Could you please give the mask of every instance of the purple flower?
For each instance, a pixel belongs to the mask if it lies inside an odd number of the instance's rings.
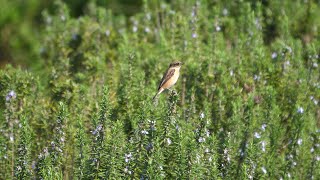
[[[105,32],[106,36],[109,36],[110,34],[110,30],[107,29]]]
[[[94,135],[95,135],[102,130],[102,125],[100,123],[92,133]]]
[[[144,130],[143,131],[142,129],[141,134],[145,135],[149,134],[148,131]]]
[[[7,102],[11,100],[11,99],[15,99],[16,97],[16,93],[12,90],[7,94],[6,99]]]
[[[146,146],[146,150],[149,151],[153,149],[153,147],[152,143],[150,143]]]
[[[151,31],[149,27],[146,27],[145,30],[146,33],[149,33]]]
[[[125,162],[128,163],[132,158],[132,153],[130,152],[129,154],[125,154]]]
[[[205,115],[202,111],[200,114],[200,118],[202,119],[206,116]]]
[[[218,33],[221,29],[221,27],[220,26],[216,26],[216,31],[218,31]]]
[[[167,138],[166,141],[169,146],[172,142],[170,138]]]
[[[226,16],[228,15],[228,9],[224,8],[222,12],[223,15]]]
[[[259,139],[260,137],[261,139],[261,135],[257,132],[256,133],[255,131],[254,136]]]
[[[192,38],[197,38],[197,34],[195,33],[193,33],[192,36]]]
[[[201,137],[198,139],[198,142],[202,143],[200,142],[205,142],[205,138]]]
[[[67,18],[63,15],[60,16],[60,17],[62,21],[65,21],[66,19]]]
[[[265,146],[266,148],[266,142],[264,141],[261,142],[262,150],[264,153],[266,151]]]
[[[302,139],[300,139],[302,138],[298,139],[297,144],[300,145],[302,144]]]
[[[299,107],[297,111],[300,115],[301,114],[304,113],[304,109],[301,107]]]
[[[133,26],[133,30],[132,28],[133,32],[137,32],[138,28],[137,26]]]

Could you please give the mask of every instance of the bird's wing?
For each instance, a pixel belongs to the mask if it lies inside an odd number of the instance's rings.
[[[162,86],[164,84],[174,75],[175,71],[175,69],[168,69],[166,73],[164,74],[163,78],[162,78],[158,88],[158,91]]]

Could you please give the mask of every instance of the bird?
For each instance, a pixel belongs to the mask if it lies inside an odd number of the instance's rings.
[[[153,96],[153,100],[161,93],[166,89],[168,89],[172,87],[177,81],[179,77],[180,71],[180,69],[183,64],[183,63],[179,61],[175,61],[175,62],[170,63],[169,67],[166,72],[163,76],[158,87],[158,91],[154,97]]]

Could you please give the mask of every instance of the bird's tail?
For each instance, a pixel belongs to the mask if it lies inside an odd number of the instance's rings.
[[[155,99],[155,98],[165,89],[161,88],[159,90],[153,98],[154,101]]]
[[[158,94],[157,92],[153,98],[154,101],[155,99],[160,93],[158,91]]]

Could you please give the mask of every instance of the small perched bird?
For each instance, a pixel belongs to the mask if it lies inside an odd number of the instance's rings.
[[[181,67],[183,63],[182,63],[178,61],[176,62],[171,63],[168,69],[161,80],[160,85],[159,83],[158,91],[154,97],[152,98],[154,99],[161,93],[166,89],[168,89],[174,85],[177,81],[179,77],[180,72],[179,72]]]

